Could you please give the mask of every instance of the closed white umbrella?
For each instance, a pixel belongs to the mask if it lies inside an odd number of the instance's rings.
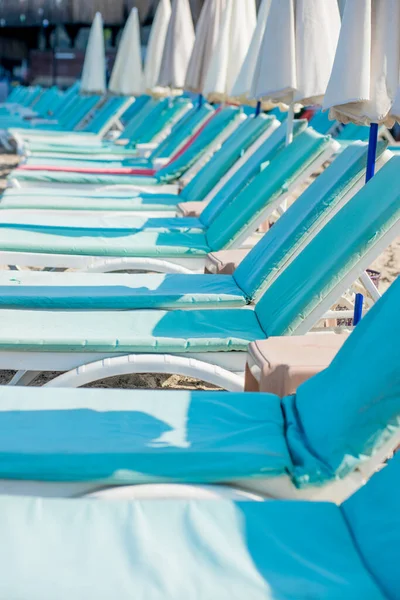
[[[159,2],[150,33],[146,56],[144,74],[146,91],[152,91],[157,84],[159,78],[162,59],[168,27],[171,15],[171,5],[170,0],[159,0]]]
[[[399,83],[400,63],[400,2],[396,0],[348,0],[345,6],[339,42],[330,80],[325,97],[323,107],[330,110],[330,118],[339,120],[343,123],[353,122],[360,124],[371,125],[370,138],[370,156],[368,161],[367,180],[373,175],[375,159],[376,143],[379,123],[391,126],[395,120],[390,113]]]
[[[104,94],[106,90],[105,61],[105,52],[103,28],[103,22],[101,14],[98,12],[95,16],[90,32],[87,46],[81,79],[81,92],[88,94]]]
[[[173,0],[172,7],[172,11],[167,33],[158,82],[158,86],[175,90],[184,88],[187,69],[193,48],[195,37],[193,22],[189,2],[188,0]]]
[[[224,101],[230,97],[232,88],[237,78],[249,48],[256,25],[256,13],[255,0],[237,0],[233,2],[228,2],[225,8],[222,21],[222,26],[218,41],[205,78],[203,94],[212,101]]]
[[[135,7],[131,12],[122,35],[109,84],[109,90],[113,93],[118,95],[131,96],[141,95],[144,91],[144,80],[142,68],[140,30],[138,11]]]
[[[390,113],[394,120],[400,122],[400,87],[399,87]]]
[[[241,69],[231,91],[231,96],[243,103],[251,103],[250,94],[258,57],[266,25],[271,3],[271,0],[262,0],[259,10],[257,19],[257,23],[249,48]]]
[[[192,54],[189,63],[186,76],[185,89],[202,95],[206,75],[217,45],[222,25],[222,20],[229,0],[205,0],[196,29],[196,36]]]
[[[289,106],[288,127],[288,137],[287,142],[291,142],[292,134],[293,111],[295,104],[320,104],[323,99],[332,69],[340,30],[340,15],[337,0],[272,0],[255,72],[251,93],[256,99],[269,100]]]

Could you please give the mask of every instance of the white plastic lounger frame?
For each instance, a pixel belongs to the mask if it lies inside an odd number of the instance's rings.
[[[148,257],[140,258],[111,258],[56,254],[5,252],[0,251],[0,264],[15,266],[74,268],[89,272],[107,272],[118,271],[122,269],[134,269],[167,273],[191,273],[203,272],[207,257],[185,258],[177,258],[161,259]],[[256,220],[242,230],[241,235],[237,236],[228,248],[240,248],[252,234],[272,213],[277,207],[284,203],[297,187],[301,185],[337,151],[339,144],[332,140],[325,150],[293,181],[286,191],[282,194],[264,210],[260,213]]]

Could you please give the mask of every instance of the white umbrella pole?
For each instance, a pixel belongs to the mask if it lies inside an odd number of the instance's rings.
[[[286,146],[293,142],[293,132],[294,110],[294,102],[290,102],[287,120]]]

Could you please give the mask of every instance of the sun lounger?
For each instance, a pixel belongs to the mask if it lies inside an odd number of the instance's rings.
[[[323,228],[275,279],[272,262],[260,263],[258,253],[263,249],[260,245],[251,260],[252,269],[235,273],[235,282],[247,294],[253,294],[256,286],[260,289],[270,277],[273,281],[258,301],[254,310],[240,308],[166,311],[157,309],[116,311],[98,310],[1,310],[0,315],[0,368],[31,372],[17,377],[14,382],[31,380],[33,371],[70,371],[58,379],[59,385],[81,385],[116,374],[140,372],[167,372],[193,376],[232,390],[242,389],[247,347],[250,342],[274,336],[305,334],[317,324],[398,234],[400,226],[400,192],[390,184],[399,167],[398,158],[392,158]],[[146,303],[157,297],[144,288]],[[279,251],[274,264],[283,258]],[[379,195],[380,203],[371,201]]]
[[[0,530],[3,543],[1,556],[4,572],[0,587],[4,597],[29,597],[33,600],[53,598],[55,586],[60,600],[86,600],[88,591],[98,599],[117,597],[121,600],[159,598],[166,600],[182,600],[189,598],[232,600],[247,598],[254,600],[291,599],[352,600],[357,597],[367,600],[396,600],[400,583],[396,558],[400,540],[400,526],[398,518],[400,459],[397,455],[383,471],[375,475],[368,484],[340,507],[330,503],[233,501],[222,497],[217,500],[192,499],[96,501],[92,499],[69,500],[7,497],[0,499]]]
[[[155,483],[224,484],[265,496],[274,497],[341,501],[361,486],[396,448],[400,440],[400,383],[397,358],[394,352],[400,330],[400,319],[392,318],[399,301],[400,279],[384,295],[350,336],[329,367],[299,387],[296,394],[281,398],[271,394],[254,394],[210,392],[91,390],[75,390],[44,388],[0,388],[0,423],[3,433],[0,442],[0,494],[80,495],[104,488]]]

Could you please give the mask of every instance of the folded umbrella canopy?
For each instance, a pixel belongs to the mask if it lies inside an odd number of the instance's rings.
[[[145,85],[146,91],[151,92],[157,84],[159,78],[162,59],[169,22],[171,15],[171,5],[170,0],[160,0],[157,9],[153,22],[149,38],[144,71]]]
[[[140,32],[140,28],[138,11],[135,7],[131,12],[124,29],[119,46],[109,85],[109,90],[116,95],[135,96],[141,95],[144,91],[144,83],[142,67]]]
[[[288,131],[287,142],[292,140],[293,113],[295,104],[320,104],[324,96],[331,72],[337,46],[340,28],[340,15],[337,2],[314,0],[272,0],[265,30],[257,62],[251,92],[251,96],[259,100],[269,100],[289,106],[289,114],[287,122]]]
[[[227,3],[222,18],[221,28],[218,41],[205,78],[203,93],[210,101],[224,102],[229,98],[233,85],[236,80],[249,48],[256,25],[256,13],[255,0],[241,0]]]
[[[259,10],[257,19],[257,23],[249,48],[241,69],[231,91],[231,97],[243,103],[251,104],[255,100],[250,98],[250,93],[255,72],[258,57],[265,30],[271,3],[271,0],[262,0]]]
[[[80,89],[82,93],[103,95],[106,90],[106,78],[105,53],[103,29],[103,22],[101,14],[98,12],[95,16],[90,32],[86,51],[82,74]]]
[[[211,61],[214,55],[218,42],[227,5],[229,0],[205,0],[196,29],[196,36],[192,54],[191,55],[187,71],[185,85],[185,89],[199,94],[203,93],[205,78]]]
[[[330,119],[336,119],[344,123],[353,123],[371,125],[370,134],[370,155],[367,172],[367,181],[374,175],[375,151],[379,124],[392,126],[395,120],[391,109],[399,83],[400,61],[400,2],[396,0],[352,0],[345,5],[341,32],[331,76],[322,108],[330,110]]]
[[[189,2],[188,0],[173,0],[171,16],[168,27],[163,55],[160,69],[160,73],[157,85],[163,88],[167,88],[169,94],[171,90],[180,90],[184,88],[185,79],[187,70],[195,39],[194,27]]]

